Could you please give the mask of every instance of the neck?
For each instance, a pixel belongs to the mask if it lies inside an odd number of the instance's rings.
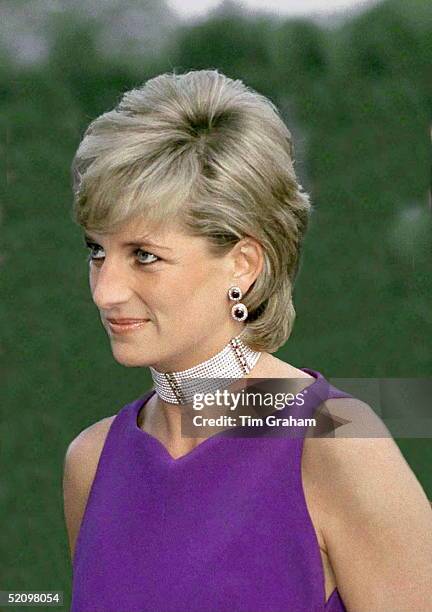
[[[169,372],[160,372],[150,366],[150,369],[157,395],[164,401],[171,404],[186,404],[191,402],[196,393],[212,393],[221,387],[221,382],[213,379],[228,379],[228,383],[233,380],[244,377],[252,371],[262,353],[251,349],[241,340],[244,331],[240,334],[234,337],[217,353],[208,359],[185,370]]]

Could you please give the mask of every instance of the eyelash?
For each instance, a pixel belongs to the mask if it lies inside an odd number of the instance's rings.
[[[152,253],[141,249],[136,249],[135,254],[142,253],[146,255],[150,255],[156,259],[152,261],[148,262],[138,262],[140,266],[147,266],[157,262],[161,259]],[[90,249],[101,249],[100,245],[86,241],[85,242],[86,247]],[[102,257],[94,257],[92,253],[90,253],[87,258],[87,261],[98,261],[104,258]]]

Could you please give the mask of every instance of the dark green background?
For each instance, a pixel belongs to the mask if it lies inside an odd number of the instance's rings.
[[[429,377],[431,373],[431,259],[432,231],[428,194],[430,179],[430,135],[432,100],[432,4],[427,0],[390,0],[331,27],[303,19],[287,20],[246,16],[234,8],[217,12],[205,21],[189,26],[170,22],[171,33],[155,53],[126,46],[110,59],[103,56],[95,43],[100,23],[65,10],[48,21],[49,56],[37,65],[17,65],[13,54],[0,42],[1,193],[0,247],[1,387],[2,392],[0,513],[2,528],[2,549],[0,556],[0,590],[63,589],[67,603],[70,595],[70,563],[63,515],[62,488],[63,459],[68,444],[85,426],[115,413],[150,387],[149,370],[123,367],[115,362],[88,289],[86,255],[79,229],[71,221],[70,163],[85,128],[95,116],[112,108],[124,92],[156,74],[173,69],[216,68],[264,93],[279,106],[296,142],[296,170],[315,207],[295,291],[297,319],[291,339],[276,355],[295,366],[317,369],[327,377]],[[432,499],[432,441],[426,439],[400,439],[396,440],[427,494]]]

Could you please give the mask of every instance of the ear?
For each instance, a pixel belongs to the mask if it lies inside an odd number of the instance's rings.
[[[263,268],[264,264],[263,248],[259,241],[251,237],[245,237],[240,240],[233,248],[230,253],[232,265],[232,277],[233,283],[242,289],[243,295],[247,292],[261,272]]]

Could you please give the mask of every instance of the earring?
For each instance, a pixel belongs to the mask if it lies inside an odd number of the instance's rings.
[[[244,321],[248,315],[248,311],[246,306],[242,303],[240,301],[243,295],[241,289],[236,286],[231,286],[228,291],[228,296],[230,300],[236,302],[231,309],[231,315],[235,320],[240,321]]]

